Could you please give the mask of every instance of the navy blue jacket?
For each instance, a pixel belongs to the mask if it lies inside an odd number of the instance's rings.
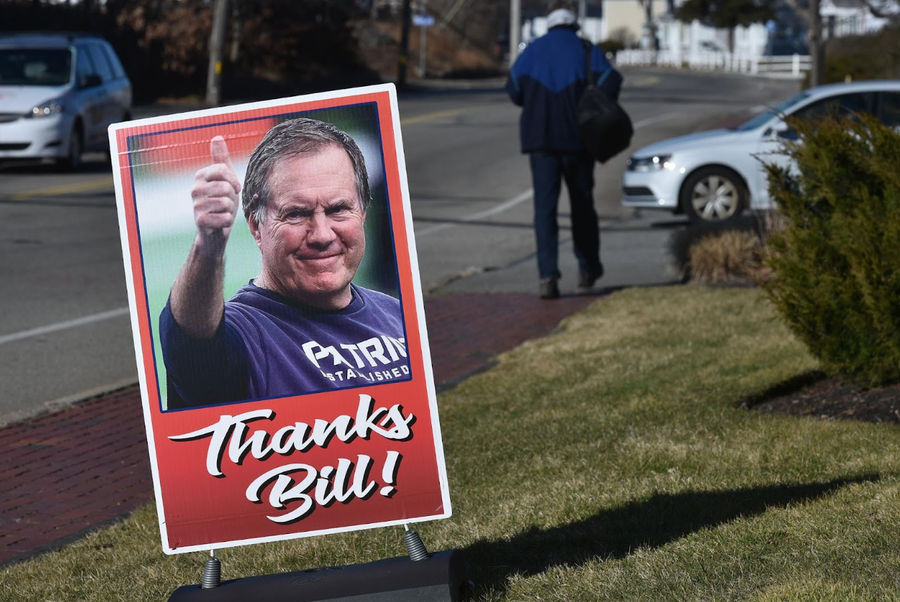
[[[520,120],[520,140],[522,153],[543,152],[579,152],[583,149],[577,123],[576,111],[579,99],[586,86],[585,75],[585,45],[572,27],[561,26],[552,29],[526,47],[515,62],[510,71],[506,89],[512,101],[523,108]],[[592,46],[591,67],[593,76],[597,82],[612,67],[598,47]],[[616,98],[621,78],[611,78],[614,89],[608,91]]]

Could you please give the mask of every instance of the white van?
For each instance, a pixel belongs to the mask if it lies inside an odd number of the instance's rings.
[[[52,158],[68,169],[78,169],[83,151],[108,151],[107,127],[112,123],[130,119],[132,96],[131,83],[112,47],[103,39],[89,35],[59,33],[39,34],[0,34],[0,160]]]

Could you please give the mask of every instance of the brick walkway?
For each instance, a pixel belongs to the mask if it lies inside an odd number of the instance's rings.
[[[92,529],[125,516],[153,498],[139,390],[134,386],[77,403],[64,409],[0,428],[0,485],[4,491],[0,503],[0,565],[26,558],[70,542]],[[489,366],[493,356],[530,338],[541,336],[553,330],[562,318],[587,306],[596,296],[566,297],[550,302],[525,294],[460,294],[426,298],[425,309],[436,383],[445,387]]]

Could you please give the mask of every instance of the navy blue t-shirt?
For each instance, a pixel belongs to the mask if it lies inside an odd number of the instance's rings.
[[[271,398],[408,379],[410,373],[401,306],[396,298],[351,284],[352,300],[347,307],[338,311],[324,311],[295,303],[271,291],[257,287],[251,281],[225,303],[224,319],[214,337],[208,340],[191,337],[176,323],[167,303],[160,317],[160,336],[168,380],[168,409],[251,399]]]

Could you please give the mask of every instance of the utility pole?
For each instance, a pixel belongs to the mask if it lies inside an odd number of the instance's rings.
[[[411,22],[411,0],[404,0],[402,12],[402,26],[401,35],[400,54],[398,64],[398,87],[403,88],[406,83],[406,75],[409,58],[409,37]]]
[[[521,23],[521,0],[510,0],[510,13],[509,36],[509,64],[511,68],[517,57],[520,39]]]
[[[212,106],[217,106],[221,98],[221,86],[222,60],[227,19],[227,0],[215,0],[213,22],[209,45],[209,64],[207,81],[206,102]]]
[[[591,42],[592,44],[595,43],[593,32],[589,32],[586,28],[587,18],[587,0],[578,0],[577,9],[577,20],[580,30],[579,32],[581,37]]]
[[[811,61],[810,82],[810,86],[817,86],[824,83],[824,68],[825,56],[822,35],[822,24],[820,10],[820,0],[809,0],[809,29],[808,33],[810,57]]]

